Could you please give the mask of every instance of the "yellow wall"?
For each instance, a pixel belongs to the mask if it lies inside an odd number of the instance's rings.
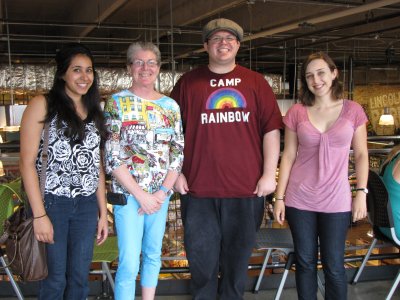
[[[370,85],[366,86],[359,86],[355,87],[354,92],[354,100],[361,104],[364,108],[369,117],[369,118],[374,130],[376,131],[379,118],[383,114],[384,107],[388,107],[395,120],[395,124],[396,128],[399,128],[400,120],[400,86],[398,85],[385,86],[379,85]]]

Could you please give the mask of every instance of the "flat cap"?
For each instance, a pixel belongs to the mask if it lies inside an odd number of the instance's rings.
[[[220,19],[215,19],[208,22],[203,28],[202,36],[203,40],[203,42],[206,42],[209,37],[214,33],[218,31],[227,31],[235,35],[239,41],[242,41],[243,37],[243,28],[233,21],[229,20],[230,19],[218,18]]]

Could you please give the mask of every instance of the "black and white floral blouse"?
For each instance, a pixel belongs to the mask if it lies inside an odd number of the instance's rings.
[[[99,178],[100,156],[100,136],[94,122],[85,123],[85,139],[81,142],[77,142],[65,136],[63,131],[68,127],[64,121],[61,128],[57,130],[56,126],[57,116],[50,122],[49,137],[48,164],[46,174],[45,194],[50,193],[59,196],[64,196],[72,198],[79,196],[88,196],[92,194],[97,190]],[[43,145],[43,131],[39,148],[38,157],[36,161],[36,168],[39,175],[41,171],[41,157]]]

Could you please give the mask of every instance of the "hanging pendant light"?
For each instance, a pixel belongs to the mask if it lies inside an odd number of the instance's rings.
[[[379,125],[389,126],[393,126],[395,125],[394,121],[394,117],[393,116],[390,112],[390,109],[387,107],[384,108],[384,112],[380,117],[379,121]]]
[[[377,134],[380,135],[394,135],[396,127],[395,126],[395,122],[394,117],[390,112],[390,108],[388,107],[384,107],[384,111],[382,115],[380,117],[378,123],[377,130]]]

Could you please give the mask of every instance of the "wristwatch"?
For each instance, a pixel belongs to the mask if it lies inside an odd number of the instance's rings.
[[[167,196],[171,196],[173,193],[173,191],[168,189],[169,188],[164,187],[166,186],[161,185],[160,188],[160,190],[164,192]]]
[[[367,193],[369,192],[367,188],[356,188],[355,191],[361,191],[365,193],[365,194],[369,194]]]

